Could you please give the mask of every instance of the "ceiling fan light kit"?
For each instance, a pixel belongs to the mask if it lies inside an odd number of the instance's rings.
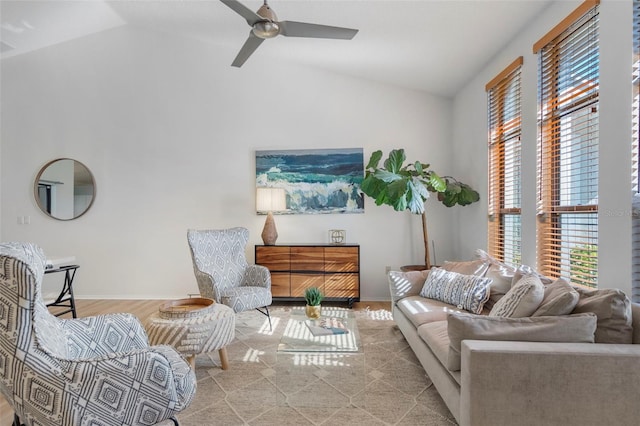
[[[260,38],[265,39],[272,38],[278,35],[280,31],[279,25],[276,22],[265,21],[261,22],[258,22],[253,26],[252,31],[254,35]]]
[[[252,28],[248,38],[233,62],[231,66],[241,67],[244,63],[259,46],[264,39],[274,38],[278,35],[294,37],[322,38],[337,39],[344,39],[351,40],[359,30],[354,29],[290,21],[278,21],[276,14],[270,7],[265,0],[264,3],[257,12],[253,12],[241,3],[236,0],[220,0],[226,5],[244,18]]]

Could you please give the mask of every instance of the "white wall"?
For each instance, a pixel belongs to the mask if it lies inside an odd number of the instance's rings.
[[[257,52],[241,70],[228,66],[236,53],[199,41],[122,27],[2,61],[1,184],[0,234],[3,241],[32,241],[42,246],[50,257],[75,255],[81,267],[76,278],[76,297],[155,298],[182,297],[197,290],[186,239],[187,228],[248,227],[252,236],[246,255],[253,260],[253,244],[259,243],[265,217],[255,214],[255,149],[283,149],[364,147],[366,161],[373,150],[405,147],[410,160],[429,161],[440,174],[450,174],[451,101],[417,92],[403,90],[269,60],[268,50]],[[420,218],[366,201],[366,214],[276,216],[280,242],[327,242],[327,229],[346,229],[348,241],[361,244],[362,300],[389,300],[384,267],[423,262]],[[41,165],[58,156],[80,160],[92,171],[97,183],[96,199],[89,212],[77,220],[62,222],[51,219],[39,211],[33,198],[32,183]],[[453,257],[450,210],[429,202],[430,237],[436,241],[439,260]],[[17,216],[31,216],[31,224],[17,225]]]
[[[453,167],[457,175],[477,185],[485,201],[455,212],[457,218],[454,252],[470,259],[476,247],[487,247],[487,113],[485,85],[518,56],[525,56],[522,71],[522,209],[523,263],[531,265],[536,264],[536,164],[537,62],[531,46],[581,3],[581,1],[560,1],[551,5],[496,57],[491,59],[488,64],[454,99]],[[602,0],[600,8],[600,112],[599,253],[599,288],[619,288],[631,295],[630,185],[631,167],[630,157],[631,127],[632,1]]]

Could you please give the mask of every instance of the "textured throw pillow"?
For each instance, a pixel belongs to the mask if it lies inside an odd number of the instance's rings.
[[[577,304],[580,297],[578,293],[567,281],[562,278],[557,279],[557,280],[545,287],[543,300],[541,304],[532,316],[543,316],[566,315],[570,314],[574,309]]]
[[[572,313],[576,313],[593,312],[597,317],[597,326],[595,334],[595,343],[617,343],[632,344],[632,334],[633,336],[631,306],[630,301],[626,295],[619,289],[610,289],[592,290],[576,288],[581,297]]]
[[[461,341],[466,340],[523,341],[532,342],[559,342],[582,343],[593,343],[597,320],[594,314],[581,314],[565,316],[548,316],[521,318],[507,318],[478,316],[462,313],[452,313],[447,316],[448,328],[448,335],[450,342],[447,367],[450,371],[459,371],[461,362]]]
[[[532,275],[524,277],[520,280],[494,305],[488,316],[497,317],[510,317],[517,318],[530,316],[539,308],[544,296],[544,286],[538,277]]]
[[[486,278],[470,275],[464,275],[453,272],[446,271],[440,268],[434,267],[427,278],[421,291],[420,296],[441,301],[456,306],[460,309],[464,309],[473,313],[480,314],[489,296],[489,285],[492,281]]]
[[[476,260],[468,261],[447,261],[443,262],[441,268],[448,271],[454,272],[465,275],[469,275],[484,276],[490,264],[480,259]]]

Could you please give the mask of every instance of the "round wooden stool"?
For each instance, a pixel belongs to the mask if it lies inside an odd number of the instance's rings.
[[[155,345],[164,344],[173,346],[176,350],[186,356],[192,367],[195,368],[195,355],[211,352],[218,349],[222,369],[228,369],[228,360],[226,347],[235,337],[235,313],[231,308],[225,305],[216,303],[212,299],[200,298],[190,298],[171,301],[161,305],[159,311],[153,314],[148,318],[146,326],[150,344]]]

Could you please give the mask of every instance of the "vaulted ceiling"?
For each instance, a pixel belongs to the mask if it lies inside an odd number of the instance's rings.
[[[446,96],[452,96],[535,16],[552,2],[547,0],[272,0],[268,2],[280,20],[298,21],[359,29],[358,34],[351,41],[284,37],[266,40],[254,54],[284,63],[294,62],[356,77]],[[1,59],[5,59],[104,30],[125,25],[171,34],[180,37],[192,37],[224,48],[228,55],[224,62],[230,65],[250,32],[246,21],[218,0],[145,0],[117,1],[83,0],[13,1],[1,0],[0,5],[1,33]],[[256,11],[263,1],[243,0],[243,4]],[[239,71],[256,63],[251,57]],[[219,55],[221,49],[212,49]]]

